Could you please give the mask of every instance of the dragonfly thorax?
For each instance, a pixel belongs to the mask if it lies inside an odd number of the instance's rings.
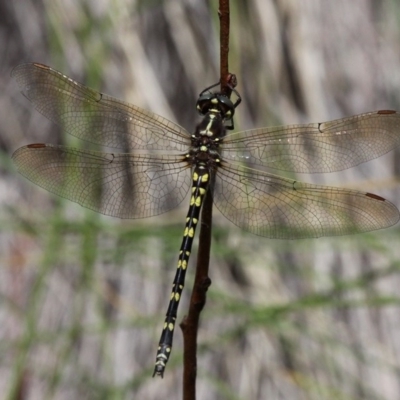
[[[219,112],[224,120],[228,120],[232,119],[235,110],[235,106],[233,102],[226,96],[222,94],[218,93],[207,93],[201,95],[198,100],[196,107],[200,114],[206,116],[208,112]]]
[[[214,167],[219,163],[220,158],[218,149],[226,132],[226,128],[222,117],[220,113],[216,111],[209,111],[206,115],[201,122],[200,122],[191,138],[191,148],[189,152],[186,156],[186,159],[193,165],[201,163],[210,167]]]
[[[206,142],[205,138],[209,138],[213,140],[224,137],[226,133],[226,128],[224,124],[224,119],[219,110],[210,110],[203,119],[198,125],[193,136],[197,138],[204,138],[202,142]]]

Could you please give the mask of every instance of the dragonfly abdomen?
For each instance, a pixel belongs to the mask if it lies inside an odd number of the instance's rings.
[[[183,238],[179,253],[177,269],[174,280],[169,304],[166,315],[157,353],[153,376],[158,375],[162,377],[172,349],[173,337],[179,303],[184,286],[186,273],[194,237],[200,214],[201,207],[210,182],[210,172],[202,163],[195,167],[192,177],[193,178],[192,191],[189,209],[187,215]]]

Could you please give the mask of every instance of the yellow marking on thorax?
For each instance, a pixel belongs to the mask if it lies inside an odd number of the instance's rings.
[[[210,120],[207,126],[206,127],[205,131],[209,132],[213,124],[213,120],[215,117],[215,116],[211,114],[210,116]]]

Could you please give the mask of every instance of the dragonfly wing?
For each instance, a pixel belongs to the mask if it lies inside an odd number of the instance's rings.
[[[306,238],[341,235],[365,232],[388,227],[398,222],[400,217],[399,212],[395,206],[379,196],[368,193],[331,187],[308,184],[247,168],[243,166],[229,165],[218,170],[214,191],[214,202],[223,215],[239,227],[255,234],[271,238],[288,239]]]
[[[142,218],[161,214],[176,207],[185,197],[191,184],[190,172],[186,163],[182,162],[182,156],[153,156],[105,153],[75,149],[47,144],[35,144],[19,148],[12,156],[14,162],[19,172],[34,183],[53,193],[73,201],[85,207],[104,214],[121,218]]]
[[[223,151],[221,155],[226,160],[245,163],[249,166],[263,166],[280,170],[304,173],[329,172],[343,170],[378,157],[386,153],[400,145],[400,114],[394,111],[384,111],[371,112],[323,123],[263,128],[235,133],[227,136],[224,140]]]
[[[190,141],[190,135],[186,130],[161,116],[93,90],[75,81],[55,70],[42,64],[30,64],[21,64],[13,69],[12,74],[25,97],[31,101],[36,109],[50,120],[59,125],[69,133],[81,139],[97,144],[120,149],[129,153],[133,149],[186,151]]]

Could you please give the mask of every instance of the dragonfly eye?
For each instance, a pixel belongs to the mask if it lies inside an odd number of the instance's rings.
[[[232,118],[234,114],[235,106],[233,102],[227,97],[221,94],[210,93],[206,93],[201,95],[198,100],[196,107],[198,111],[201,115],[204,115],[211,110],[217,110],[222,114],[223,119],[228,120]]]

